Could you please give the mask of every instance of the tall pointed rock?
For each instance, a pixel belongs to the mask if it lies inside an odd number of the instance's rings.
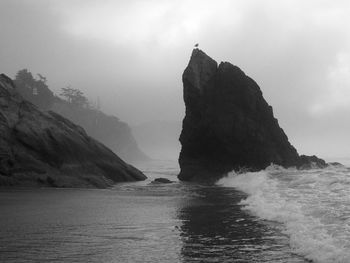
[[[223,62],[219,64],[199,49],[194,49],[189,63],[182,76],[184,99],[186,110],[186,115],[183,121],[183,127],[180,139],[182,147],[179,159],[181,171],[179,175],[179,180],[193,181],[215,179],[232,170],[246,167],[256,170],[263,169],[272,163],[287,167],[299,165],[300,158],[295,148],[290,144],[286,135],[279,125],[277,120],[273,115],[272,107],[266,102],[258,85],[239,68],[227,62]]]

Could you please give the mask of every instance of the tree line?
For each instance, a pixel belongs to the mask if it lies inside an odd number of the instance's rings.
[[[23,69],[18,71],[15,77],[14,81],[17,88],[24,98],[30,101],[38,106],[42,108],[47,109],[51,107],[53,102],[58,99],[49,88],[47,84],[47,78],[40,74],[37,74],[38,78],[34,78],[31,72],[26,69]],[[61,88],[60,97],[68,103],[78,107],[90,108],[94,108],[82,91],[78,89],[67,86],[68,87]],[[99,108],[99,105],[96,106]]]

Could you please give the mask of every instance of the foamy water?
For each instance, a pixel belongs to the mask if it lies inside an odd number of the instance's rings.
[[[218,181],[218,185],[235,188],[248,194],[247,198],[241,201],[244,209],[263,219],[277,222],[283,233],[289,237],[292,250],[313,262],[335,262],[339,263],[350,262],[350,169],[345,167],[330,167],[326,169],[317,169],[301,171],[294,169],[285,169],[275,166],[270,166],[265,171],[240,174],[231,173],[226,177]]]

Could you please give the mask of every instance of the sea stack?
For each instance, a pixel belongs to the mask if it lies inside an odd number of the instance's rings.
[[[309,165],[309,157],[305,156],[302,160],[295,149],[290,143],[282,128],[278,125],[278,120],[274,117],[272,108],[265,100],[259,87],[255,81],[249,77],[239,68],[227,62],[223,62],[219,64],[199,49],[194,49],[189,63],[182,76],[184,100],[186,108],[186,113],[180,138],[182,147],[179,158],[181,172],[178,176],[180,180],[189,181],[215,180],[230,171],[245,168],[253,170],[261,170],[273,163],[284,167]],[[325,162],[316,157],[315,161]]]
[[[29,186],[33,187],[40,186],[63,187],[93,187],[102,188],[110,186],[116,182],[145,180],[146,176],[134,167],[126,163],[105,146],[87,135],[84,129],[54,112],[43,112],[31,103],[25,100],[17,91],[11,79],[1,73],[0,78],[0,186]]]

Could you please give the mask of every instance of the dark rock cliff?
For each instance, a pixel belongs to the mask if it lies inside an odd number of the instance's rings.
[[[11,79],[2,74],[0,78],[0,185],[39,186],[72,187],[107,187],[117,182],[143,180],[146,178],[139,170],[126,163],[105,146],[87,135],[83,129],[54,112],[42,112],[36,106],[25,100],[17,92]]]
[[[71,103],[58,97],[50,90],[45,78],[38,74],[42,79],[35,79],[29,71],[25,69],[18,72],[14,81],[17,89],[24,99],[29,101],[44,111],[51,110],[63,116],[73,122],[83,127],[90,137],[91,136],[104,144],[108,147],[124,160],[134,163],[146,161],[151,159],[141,151],[135,139],[134,138],[130,128],[126,122],[120,121],[117,117],[108,115],[97,109],[89,107],[85,107],[79,104]]]
[[[215,179],[232,170],[238,170],[242,168],[249,168],[253,170],[264,169],[272,163],[286,167],[308,165],[312,160],[308,157],[300,158],[295,148],[290,144],[286,135],[279,125],[277,120],[273,115],[272,107],[266,102],[258,85],[239,68],[227,62],[217,63],[202,51],[198,49],[194,49],[189,63],[183,74],[183,90],[186,109],[186,115],[183,121],[183,127],[180,139],[182,147],[179,159],[181,171],[179,175],[179,180],[202,180]]]

